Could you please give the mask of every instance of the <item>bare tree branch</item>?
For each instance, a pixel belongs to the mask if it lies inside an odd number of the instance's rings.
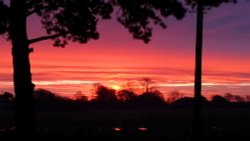
[[[54,39],[61,36],[68,34],[68,32],[63,32],[65,33],[61,33],[52,35],[44,36],[32,39],[29,40],[29,44],[31,44],[46,40],[50,39]]]

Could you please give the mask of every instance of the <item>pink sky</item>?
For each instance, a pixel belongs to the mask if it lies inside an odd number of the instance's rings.
[[[163,30],[158,27],[154,28],[153,36],[150,44],[144,44],[142,41],[134,40],[127,30],[114,21],[103,21],[97,26],[101,34],[100,39],[96,41],[91,41],[87,44],[70,43],[66,48],[54,48],[51,41],[41,42],[30,46],[34,48],[34,50],[30,57],[32,67],[33,79],[37,88],[44,88],[60,94],[69,96],[76,93],[76,91],[80,91],[84,94],[90,95],[92,84],[98,82],[111,87],[115,85],[123,86],[126,82],[134,80],[139,80],[144,77],[148,77],[156,81],[160,89],[165,95],[174,90],[178,90],[189,96],[193,94],[194,55],[195,37],[195,14],[189,14],[181,21],[177,21],[171,17],[165,21],[169,28]],[[214,94],[222,94],[229,92],[234,94],[245,95],[250,94],[250,59],[249,55],[250,49],[250,18],[245,18],[250,16],[249,2],[241,2],[236,5],[226,5],[211,11],[205,16],[204,35],[203,94],[208,97]],[[7,91],[13,92],[12,77],[11,50],[11,45],[1,37],[0,40],[1,44],[0,51],[1,60],[0,61],[0,92]],[[45,34],[39,23],[39,18],[32,16],[28,22],[28,30],[30,38],[37,37]]]

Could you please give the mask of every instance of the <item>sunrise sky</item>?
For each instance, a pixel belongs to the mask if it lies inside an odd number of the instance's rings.
[[[164,30],[158,27],[154,28],[153,36],[150,44],[145,44],[141,41],[133,39],[126,29],[114,20],[110,21],[101,21],[98,26],[100,33],[100,39],[96,41],[92,40],[87,44],[70,43],[66,48],[59,48],[53,47],[51,41],[46,41],[31,45],[35,49],[30,57],[34,83],[36,84],[36,88],[44,88],[65,96],[71,96],[80,90],[84,94],[91,95],[92,91],[92,84],[97,82],[110,87],[118,88],[124,86],[126,82],[139,80],[145,77],[155,80],[160,90],[165,95],[172,91],[177,90],[188,96],[193,96],[195,37],[195,14],[188,14],[182,21],[176,21],[173,17],[166,19],[166,23],[168,28]],[[238,95],[250,95],[250,17],[250,3],[242,0],[236,5],[228,4],[216,9],[212,9],[205,17],[204,32],[204,51],[203,74],[203,95],[209,97],[215,94],[223,94],[227,92]],[[1,46],[0,49],[0,92],[8,91],[13,92],[11,47],[10,43],[5,41],[5,37],[0,37]],[[33,16],[28,19],[28,32],[30,38],[46,35],[39,23],[39,18]]]

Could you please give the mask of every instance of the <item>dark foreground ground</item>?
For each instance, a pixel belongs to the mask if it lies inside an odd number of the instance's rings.
[[[65,111],[41,112],[37,113],[37,123],[39,135],[38,139],[47,139],[54,138],[72,140],[101,141],[183,141],[190,140],[191,137],[192,109],[179,109],[171,110],[103,110],[81,111]],[[209,109],[203,111],[204,131],[205,135],[203,141],[219,140],[229,140],[245,141],[250,140],[250,109]],[[13,128],[13,113],[6,111],[0,111],[0,138],[12,138],[14,134]]]

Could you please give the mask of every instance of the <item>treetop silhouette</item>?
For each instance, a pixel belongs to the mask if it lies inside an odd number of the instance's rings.
[[[25,17],[35,14],[41,18],[41,22],[48,35],[32,39],[29,39],[29,44],[30,44],[49,39],[54,39],[54,46],[58,46],[63,47],[70,41],[82,43],[87,43],[91,39],[95,40],[99,38],[99,33],[96,28],[97,22],[101,19],[111,19],[111,15],[115,10],[117,20],[132,34],[135,39],[140,39],[147,43],[149,42],[152,35],[152,25],[158,25],[163,28],[167,28],[163,18],[173,15],[176,19],[180,19],[184,17],[186,11],[180,2],[176,0],[156,0],[158,1],[150,0],[134,0],[132,1],[120,0],[60,0],[61,1],[53,0],[54,1],[49,0],[26,0],[25,3]],[[8,11],[8,7],[2,3],[1,10]],[[1,21],[7,22],[9,17],[8,15],[5,15],[3,20],[1,15]],[[6,25],[0,29],[6,31]]]
[[[137,39],[141,39],[146,43],[150,42],[150,38],[152,35],[152,29],[149,25],[153,22],[156,25],[158,25],[162,27],[162,28],[166,28],[166,24],[164,22],[162,17],[167,17],[171,15],[173,15],[175,18],[180,19],[184,17],[186,10],[185,10],[180,2],[175,0],[135,0],[131,1],[123,0],[117,0],[118,8],[117,15],[118,21],[132,33],[134,38]]]

